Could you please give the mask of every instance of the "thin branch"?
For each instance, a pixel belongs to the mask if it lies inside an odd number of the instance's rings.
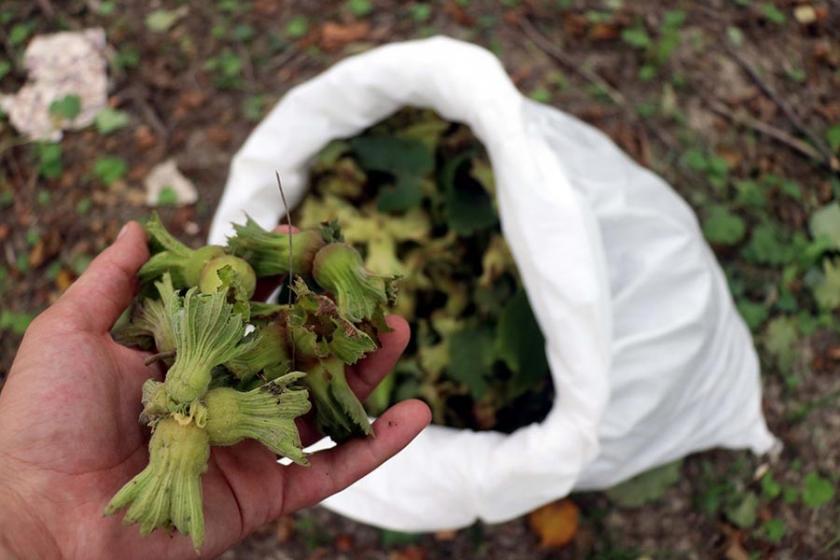
[[[168,130],[146,99],[144,92],[136,87],[132,87],[125,90],[129,97],[141,110],[146,120],[160,137],[162,144],[165,144],[168,138]]]
[[[570,58],[562,49],[557,47],[547,38],[529,21],[527,17],[520,18],[520,26],[527,37],[540,49],[546,54],[570,70],[601,89],[616,105],[622,106],[626,106],[626,101],[623,95],[609,84],[599,75],[578,62]]]
[[[726,51],[741,67],[764,93],[769,98],[774,102],[797,131],[808,139],[816,148],[825,164],[832,170],[837,171],[840,167],[837,160],[829,149],[816,134],[807,127],[793,110],[770,86],[758,73],[752,66],[738,51],[727,46]]]
[[[782,130],[757,119],[743,112],[734,113],[722,104],[715,101],[705,100],[709,107],[716,113],[736,123],[751,129],[775,140],[819,163],[827,165],[832,171],[837,171],[840,167],[836,158],[827,161],[819,151],[811,145]]]

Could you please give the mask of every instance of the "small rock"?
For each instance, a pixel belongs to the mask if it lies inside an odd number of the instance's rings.
[[[91,124],[99,111],[107,106],[107,63],[104,53],[106,47],[105,32],[101,27],[74,32],[61,32],[53,34],[36,36],[29,44],[24,52],[23,61],[28,73],[28,82],[14,95],[0,96],[0,105],[7,114],[13,126],[23,134],[34,140],[59,141],[62,136],[62,129],[81,129]],[[50,104],[69,96],[79,96],[80,109],[77,115],[71,119],[56,118],[50,112]]]
[[[195,221],[189,221],[184,224],[183,229],[186,234],[192,236],[197,235],[200,231],[200,227]]]
[[[809,25],[817,21],[817,13],[813,6],[809,5],[799,5],[794,10],[794,14],[795,18],[800,24]]]
[[[154,167],[144,181],[146,192],[146,206],[155,207],[163,203],[173,206],[180,206],[194,204],[198,199],[197,192],[192,182],[180,173],[174,159],[170,159]]]

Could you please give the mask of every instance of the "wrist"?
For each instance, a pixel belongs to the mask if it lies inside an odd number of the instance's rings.
[[[0,558],[24,559],[61,558],[61,553],[55,540],[46,523],[31,511],[22,495],[13,488],[14,481],[10,471],[0,461],[0,502],[3,506],[0,510]]]

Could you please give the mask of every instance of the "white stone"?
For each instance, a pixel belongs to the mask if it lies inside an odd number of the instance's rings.
[[[16,94],[0,96],[0,105],[7,114],[12,125],[23,134],[34,140],[44,140],[57,141],[61,139],[63,129],[80,129],[92,124],[97,113],[107,105],[107,69],[105,31],[99,27],[76,32],[65,32],[36,36],[29,44],[24,54],[24,65],[28,73],[28,81]],[[81,111],[73,120],[55,118],[49,111],[50,104],[69,95],[77,95],[81,102]]]

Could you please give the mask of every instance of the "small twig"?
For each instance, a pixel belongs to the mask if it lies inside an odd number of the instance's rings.
[[[769,98],[774,102],[797,131],[804,136],[815,146],[821,157],[829,168],[835,171],[840,170],[840,164],[829,149],[816,134],[807,127],[793,110],[769,85],[740,53],[730,47],[726,47],[727,52],[741,67],[764,93]]]
[[[608,83],[599,75],[578,62],[570,58],[562,49],[558,48],[552,43],[529,21],[527,17],[520,18],[520,26],[524,32],[532,42],[546,54],[559,62],[564,66],[599,88],[617,105],[622,106],[626,105],[626,100],[622,94]]]
[[[784,131],[742,112],[734,113],[720,103],[709,100],[705,100],[709,107],[716,113],[738,124],[754,130],[787,146],[815,161],[827,165],[832,170],[836,171],[838,163],[835,157],[830,161],[826,161],[823,156],[816,148]]]
[[[169,350],[171,351],[166,351],[157,353],[147,357],[144,361],[144,366],[149,366],[158,361],[161,361],[175,356],[176,352],[173,350]]]
[[[160,137],[164,145],[168,137],[168,131],[166,127],[157,115],[154,110],[145,98],[142,92],[136,87],[132,87],[127,90],[128,95],[132,101],[138,105],[143,113],[145,118]]]
[[[285,216],[289,230],[287,233],[289,248],[289,272],[287,276],[288,304],[290,310],[292,303],[292,281],[294,273],[293,266],[293,262],[292,223],[290,211],[280,177],[279,171],[275,170],[276,178],[278,187],[285,210]],[[290,313],[286,312],[286,323],[287,332],[291,333],[290,323],[289,325]],[[295,363],[295,344],[292,344],[292,354],[291,361],[293,368]]]
[[[253,64],[248,50],[240,45],[238,50],[238,54],[243,63],[243,69],[247,83],[251,86],[257,82],[257,80]]]

